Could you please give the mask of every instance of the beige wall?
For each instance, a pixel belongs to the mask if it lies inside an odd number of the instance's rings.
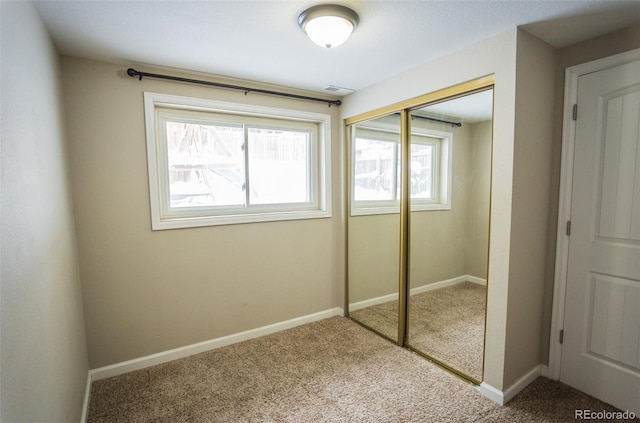
[[[67,110],[71,166],[90,365],[95,368],[247,330],[340,306],[344,295],[343,232],[341,221],[340,125],[337,108],[326,105],[254,94],[148,79],[139,80],[125,75],[126,67],[72,58],[63,58],[65,104]],[[332,115],[333,218],[156,231],[151,231],[143,104],[144,91],[328,113]]]
[[[469,163],[469,210],[473,211],[468,221],[468,239],[466,243],[467,253],[467,274],[481,278],[486,279],[487,275],[489,240],[490,198],[491,184],[491,156],[492,134],[492,121],[471,124],[471,147]]]
[[[80,421],[88,369],[86,345],[68,167],[57,53],[32,4],[27,2],[2,2],[0,6],[2,63],[1,68],[2,114],[1,133],[2,145],[1,264],[1,306],[0,376],[1,390],[0,419],[4,422],[65,422]]]
[[[640,25],[631,27],[563,48],[558,51],[558,60],[556,69],[553,130],[552,160],[550,170],[551,177],[548,233],[544,301],[544,311],[542,329],[541,353],[542,363],[548,363],[550,332],[553,296],[558,210],[562,138],[565,68],[603,58],[631,50],[640,48]]]
[[[349,303],[351,304],[387,295],[398,293],[399,285],[399,278],[400,214],[390,214],[349,217],[348,257]]]
[[[513,171],[513,183],[510,260],[505,368],[504,384],[507,388],[540,363],[541,330],[548,223],[551,151],[552,142],[553,106],[556,56],[556,49],[524,31],[520,30],[518,34],[516,99],[515,137]]]
[[[492,207],[490,237],[491,241],[488,271],[488,291],[487,338],[485,356],[485,382],[501,390],[504,383],[506,333],[507,297],[509,286],[511,208],[515,113],[515,77],[517,30],[513,29],[435,61],[421,65],[366,89],[357,92],[345,98],[341,111],[342,117],[346,118],[483,76],[495,74],[496,87],[494,101],[494,122],[492,164],[493,177],[491,199]]]

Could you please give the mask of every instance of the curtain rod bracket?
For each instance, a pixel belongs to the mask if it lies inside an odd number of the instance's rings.
[[[343,103],[339,99],[331,100],[315,97],[293,94],[282,92],[232,85],[208,81],[185,78],[167,75],[149,73],[136,70],[132,68],[127,68],[127,74],[131,77],[138,76],[140,81],[142,80],[143,76],[160,79],[210,86],[214,87],[238,90],[244,91],[245,96],[252,92],[304,100],[328,103],[329,107],[333,105],[339,106]]]

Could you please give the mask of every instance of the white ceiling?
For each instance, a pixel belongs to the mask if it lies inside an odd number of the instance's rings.
[[[329,85],[359,90],[413,67],[519,25],[557,48],[640,23],[640,0],[628,1],[543,0],[531,1],[499,0],[436,1],[432,0],[397,1],[334,1],[353,8],[360,15],[360,23],[347,43],[333,49],[324,49],[313,44],[297,26],[297,17],[305,9],[323,1],[293,0],[124,1],[36,1],[36,5],[61,54],[132,65],[143,71],[146,64],[237,78],[320,92]]]
[[[469,123],[483,122],[491,119],[493,111],[493,89],[480,92],[434,104],[422,108],[418,110],[429,116],[439,117],[443,119],[458,120]]]

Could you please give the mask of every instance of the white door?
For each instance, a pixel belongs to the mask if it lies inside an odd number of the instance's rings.
[[[640,60],[582,76],[578,80],[578,99],[571,206],[571,227],[567,273],[564,326],[564,338],[560,374],[561,381],[623,410],[628,410],[640,415]]]

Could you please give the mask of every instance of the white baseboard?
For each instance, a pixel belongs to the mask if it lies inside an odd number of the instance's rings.
[[[542,365],[537,365],[504,391],[502,391],[484,382],[477,388],[481,394],[500,405],[504,405],[508,402],[531,383],[540,376]]]
[[[335,316],[343,316],[345,311],[341,308],[334,308],[320,312],[238,333],[158,353],[94,369],[89,371],[91,381],[100,380],[171,361],[222,347],[288,329],[305,324]]]
[[[485,279],[469,275],[463,275],[458,277],[436,282],[411,289],[410,294],[411,296],[437,289],[443,288],[464,282],[470,282],[486,286],[487,283]],[[398,293],[394,293],[350,304],[349,307],[349,311],[354,311],[368,307],[398,300]]]
[[[518,380],[507,389],[504,393],[505,404],[508,402],[536,379],[540,376],[541,370],[541,365],[537,365]]]
[[[393,293],[395,294],[390,294],[362,301],[355,303],[349,304],[349,311],[354,311],[365,308],[393,301],[397,301],[398,297],[398,293]]]
[[[466,282],[468,277],[466,274],[461,276],[450,279],[436,282],[417,287],[410,290],[410,295],[416,295],[433,290],[439,289],[447,287],[461,283]]]
[[[89,371],[87,375],[83,405],[81,416],[81,423],[86,423],[88,416],[88,412],[90,396],[91,387],[92,379],[91,371]]]
[[[489,384],[483,381],[476,389],[483,395],[495,403],[499,405],[503,405],[505,404],[504,400],[504,396],[503,392]]]
[[[540,365],[540,376],[547,377],[545,378],[554,379],[550,377],[549,367],[546,365]]]
[[[475,283],[480,285],[485,286],[487,285],[487,280],[482,278],[470,275],[466,275],[466,280],[469,282]]]

